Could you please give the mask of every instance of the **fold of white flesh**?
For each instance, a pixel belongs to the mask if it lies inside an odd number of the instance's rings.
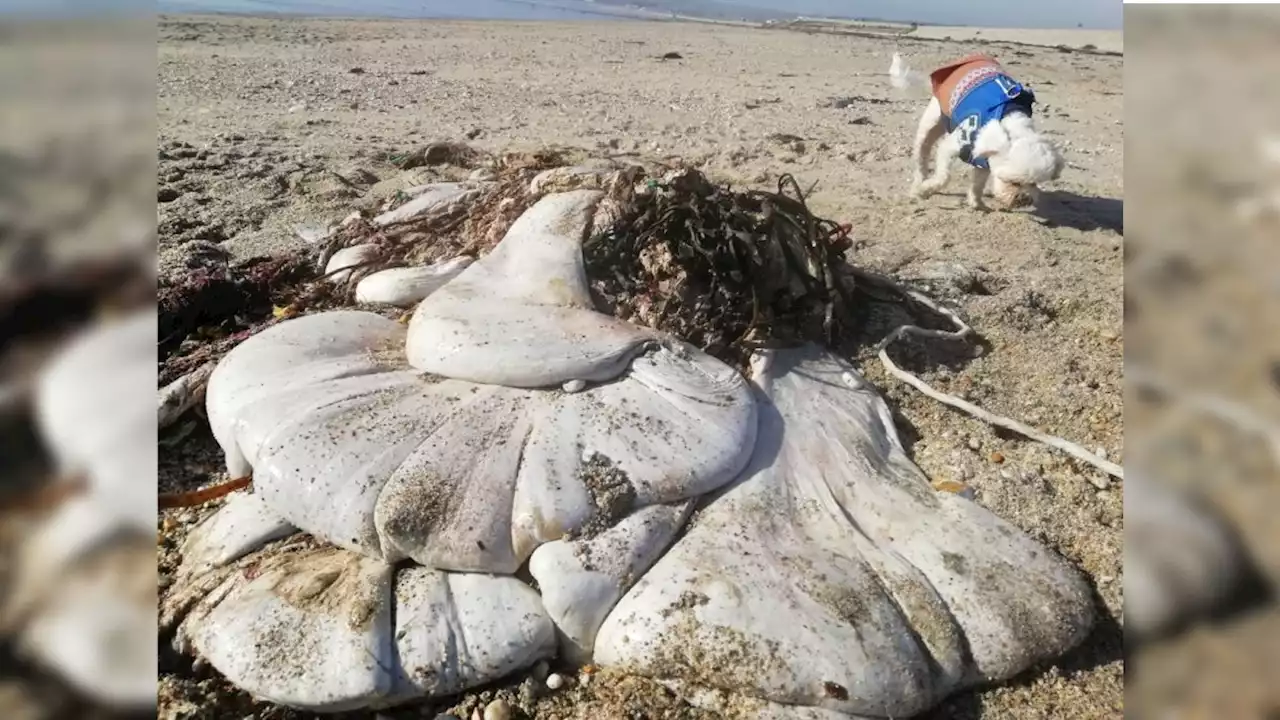
[[[554,653],[556,633],[535,592],[515,578],[440,572],[419,567],[396,570],[384,563],[336,548],[269,550],[240,559],[218,586],[193,608],[180,627],[180,642],[204,658],[233,683],[260,699],[317,712],[334,712],[395,705],[421,696],[448,696],[510,674]]]
[[[449,378],[513,387],[552,387],[572,380],[603,381],[619,376],[646,343],[657,338],[653,332],[594,311],[585,276],[581,247],[603,193],[586,189],[546,196],[518,218],[498,246],[420,304],[412,318],[406,349],[412,367]]]
[[[576,393],[517,389],[438,378],[395,367],[405,328],[371,313],[340,311],[298,318],[275,326],[237,346],[213,374],[208,391],[209,421],[234,477],[253,473],[256,494],[284,521],[342,547],[391,562],[407,557],[432,568],[512,574],[539,544],[557,539],[595,520],[610,524],[636,509],[695,498],[732,480],[748,460],[756,431],[755,404],[745,380],[732,369],[685,346],[662,347],[636,359],[623,378]],[[598,488],[591,474],[597,467],[609,470],[619,487]],[[624,506],[602,508],[601,492],[624,496]]]
[[[957,689],[979,681],[1004,679],[1072,648],[1092,627],[1093,609],[1087,586],[1067,563],[985,509],[958,496],[934,492],[900,446],[888,409],[874,389],[837,358],[811,347],[762,355],[755,369],[761,419],[753,460],[742,477],[700,513],[686,533],[614,608],[596,636],[595,659],[602,664],[779,703],[874,717],[907,717],[926,710]]]
[[[152,308],[92,328],[71,341],[42,371],[36,383],[34,408],[37,427],[63,478],[83,478],[100,513],[136,531],[153,532],[158,453],[155,437],[156,419],[154,401],[141,402],[142,395],[153,399],[155,375],[156,314]]]
[[[212,375],[206,397],[210,422],[232,476],[254,475],[256,494],[285,521],[339,546],[390,562],[406,557],[438,569],[512,574],[538,546],[602,518],[606,525],[646,506],[679,502],[709,492],[733,479],[749,459],[756,431],[755,404],[746,381],[736,371],[689,346],[670,340],[651,342],[653,334],[591,310],[579,249],[601,194],[588,191],[547,196],[522,215],[498,247],[421,303],[408,328],[368,313],[338,311],[293,319],[253,336],[229,353]],[[606,489],[626,502],[606,509],[590,477],[593,468],[617,471],[620,486]],[[561,392],[559,384],[583,379],[612,380],[574,393]]]
[[[1126,476],[1125,491],[1124,605],[1126,634],[1138,638],[1158,634],[1200,613],[1209,612],[1222,603],[1236,590],[1244,575],[1244,561],[1224,526],[1204,509],[1175,488],[1154,481],[1141,472],[1133,472]]]
[[[348,281],[355,270],[377,257],[378,253],[378,246],[374,244],[360,244],[342,248],[334,252],[325,267],[325,279],[332,283],[338,284]]]
[[[375,273],[364,278],[356,285],[355,298],[358,303],[387,304],[405,308],[413,306],[449,282],[473,262],[471,257],[459,257],[423,267],[412,267],[392,268]]]
[[[297,530],[268,507],[257,494],[237,492],[232,494],[221,508],[191,530],[181,549],[183,571],[189,573],[205,572],[226,564],[272,541],[293,534]]]
[[[373,220],[374,225],[383,226],[416,218],[470,202],[478,196],[480,190],[470,183],[438,183],[415,189],[416,195],[412,199],[400,206],[376,216]]]
[[[659,558],[683,526],[692,508],[692,501],[675,506],[657,505],[638,511],[597,536],[552,542],[539,547],[530,559],[529,571],[538,584],[543,603],[559,631],[562,658],[580,664],[591,662],[596,633],[610,611],[622,596]]]

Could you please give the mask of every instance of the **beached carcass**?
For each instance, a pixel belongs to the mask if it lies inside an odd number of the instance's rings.
[[[416,244],[421,277],[408,323],[366,310],[337,309],[286,319],[242,342],[222,359],[207,384],[207,416],[232,478],[252,477],[252,492],[237,492],[186,539],[181,570],[162,610],[162,623],[177,628],[177,643],[258,698],[324,713],[450,695],[494,681],[553,656],[655,678],[691,701],[734,717],[909,717],[965,687],[1008,678],[1082,641],[1095,620],[1090,590],[1074,568],[1016,528],[961,495],[936,490],[906,455],[882,395],[834,350],[858,299],[841,274],[843,229],[808,216],[800,199],[777,193],[731,193],[690,170],[657,178],[639,169],[597,164],[520,176],[518,197],[496,198],[501,182],[480,183],[463,204],[450,192],[453,238],[489,202],[492,239],[469,237],[474,263],[441,255],[444,240]],[[404,245],[377,245],[386,225],[369,224],[372,249],[349,269],[372,270],[390,255],[405,259]],[[377,273],[343,279],[364,284]]]

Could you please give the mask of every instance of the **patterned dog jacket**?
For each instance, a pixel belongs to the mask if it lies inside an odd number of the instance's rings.
[[[1030,115],[1035,99],[1033,93],[1009,76],[995,59],[986,55],[979,54],[966,57],[932,72],[930,76],[933,94],[938,101],[948,124],[948,132],[958,132],[961,148],[961,158],[973,166],[984,169],[989,168],[986,159],[972,157],[973,147],[979,129],[992,120],[999,120],[1015,109]]]

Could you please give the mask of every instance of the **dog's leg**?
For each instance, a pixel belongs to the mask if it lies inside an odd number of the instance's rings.
[[[919,121],[913,147],[913,182],[912,193],[917,197],[924,197],[919,193],[929,171],[928,163],[935,146],[945,133],[945,119],[942,114],[939,102],[935,99],[931,99]]]
[[[954,134],[946,134],[936,145],[934,155],[934,166],[932,174],[917,187],[914,194],[918,198],[926,198],[936,193],[946,186],[950,179],[950,167],[953,160],[959,156],[960,152],[959,141]]]
[[[978,210],[982,210],[986,209],[984,202],[983,197],[990,175],[990,170],[981,168],[973,167],[971,175],[971,180],[967,195],[967,203],[970,208]]]

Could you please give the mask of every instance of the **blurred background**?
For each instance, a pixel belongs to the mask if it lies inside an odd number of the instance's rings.
[[[154,34],[149,6],[103,2],[0,3],[0,719],[154,716],[155,639],[137,629],[155,618],[154,530],[140,525],[139,517],[155,517],[154,506],[130,513],[121,509],[155,493],[155,438],[154,327],[155,265]]]
[[[1280,718],[1280,607],[1273,592],[1280,579],[1280,257],[1280,87],[1274,80],[1280,54],[1280,5],[1125,5],[1125,62],[1127,218],[1125,339],[1126,435],[1125,552],[1126,718]]]
[[[1280,439],[1280,88],[1273,69],[1280,58],[1280,6],[1128,5],[1125,9],[1127,217],[1126,268],[1126,566],[1127,718],[1280,718]],[[59,597],[119,597],[154,613],[154,565],[149,533],[125,509],[102,498],[103,483],[131,483],[155,496],[154,421],[138,422],[154,411],[154,335],[129,330],[128,318],[154,312],[155,220],[154,38],[152,20],[116,8],[28,3],[24,14],[0,6],[0,295],[0,718],[107,717],[155,714],[137,678],[156,650],[108,640],[138,618],[59,604]],[[113,390],[111,404],[86,389],[83,407],[41,386],[54,367],[63,386]],[[124,458],[131,473],[99,470]]]

